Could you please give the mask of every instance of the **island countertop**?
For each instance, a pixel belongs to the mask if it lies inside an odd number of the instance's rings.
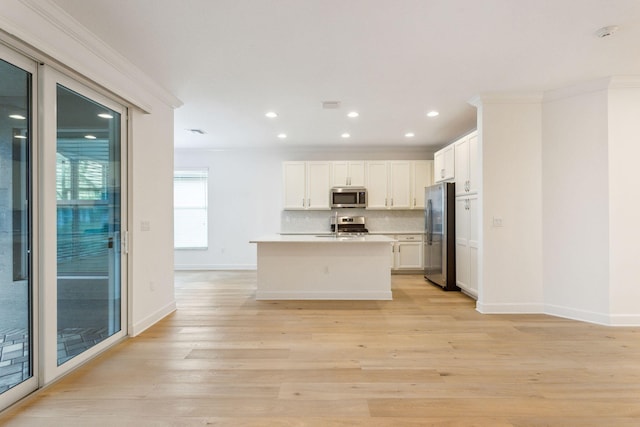
[[[317,235],[272,235],[266,236],[256,239],[250,241],[250,243],[337,243],[392,243],[396,241],[395,239],[381,235],[370,235],[370,234],[358,236],[338,236],[327,234],[321,234]]]

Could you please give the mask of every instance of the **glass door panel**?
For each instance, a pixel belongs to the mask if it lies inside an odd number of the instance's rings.
[[[120,157],[121,141],[120,114],[59,84],[56,89],[57,117],[56,169],[57,245],[57,365],[61,365],[121,330],[121,277],[120,264],[121,196],[121,174]]]
[[[0,59],[0,396],[33,376],[33,323],[32,308],[33,284],[31,270],[31,216],[30,211],[31,189],[30,183],[31,109],[31,73]]]

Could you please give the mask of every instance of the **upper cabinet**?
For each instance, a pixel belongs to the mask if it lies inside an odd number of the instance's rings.
[[[453,145],[455,150],[455,188],[456,196],[471,194],[477,194],[479,185],[478,137],[476,131],[456,141]]]
[[[330,210],[329,193],[331,185],[331,166],[330,162],[324,161],[313,161],[307,162],[302,161],[298,162],[283,162],[284,204],[284,209],[291,210],[311,209],[314,210]]]
[[[424,205],[424,187],[431,185],[432,161],[367,161],[366,166],[366,185],[368,193],[367,209],[422,209]]]
[[[366,163],[366,184],[368,195],[367,209],[411,209],[410,199],[411,200],[410,182],[411,178],[411,161],[370,161]]]
[[[379,161],[297,161],[283,162],[283,197],[285,210],[330,210],[330,188],[336,186],[363,186],[367,188],[367,209],[424,209],[424,188],[432,184],[433,160],[399,160],[389,161],[381,160]]]
[[[455,156],[453,143],[434,153],[434,179],[435,183],[454,180],[455,172],[454,168],[455,164],[454,157]]]
[[[361,187],[365,185],[365,161],[333,161],[332,164],[332,186],[357,186]]]
[[[433,161],[429,160],[422,161],[412,161],[412,181],[411,186],[413,199],[412,202],[412,209],[422,209],[425,205],[425,188],[433,184],[432,175],[433,177]]]

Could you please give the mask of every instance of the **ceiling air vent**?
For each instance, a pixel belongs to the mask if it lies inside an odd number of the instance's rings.
[[[188,131],[194,134],[197,134],[202,135],[207,133],[204,130],[200,129],[185,129]]]
[[[336,109],[340,108],[340,101],[323,101],[322,104],[322,108],[325,109]]]

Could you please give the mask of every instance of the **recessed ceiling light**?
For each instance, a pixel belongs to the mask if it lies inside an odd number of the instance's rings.
[[[404,136],[407,138],[412,138],[416,135],[415,134],[411,132],[406,132]]]
[[[96,139],[96,136],[92,135],[85,135],[84,137],[85,139],[94,140]]]
[[[106,113],[101,113],[97,115],[99,116],[98,117],[104,118],[107,119],[112,119],[113,117],[113,115]]]
[[[437,111],[431,111],[427,113],[427,116],[430,117],[435,117],[439,115],[439,112]]]
[[[10,118],[18,120],[25,120],[26,118],[25,116],[17,114],[16,114],[9,115]]]
[[[265,114],[265,116],[268,118],[274,118],[278,117],[278,114],[276,112],[270,111]]]
[[[287,138],[287,134],[283,133],[281,133],[276,136],[280,139],[285,139]]]
[[[359,113],[355,111],[352,111],[347,114],[348,117],[353,118],[358,117],[359,115]]]
[[[347,139],[345,138],[350,138],[351,135],[348,133],[343,133],[342,132],[341,137]]]

